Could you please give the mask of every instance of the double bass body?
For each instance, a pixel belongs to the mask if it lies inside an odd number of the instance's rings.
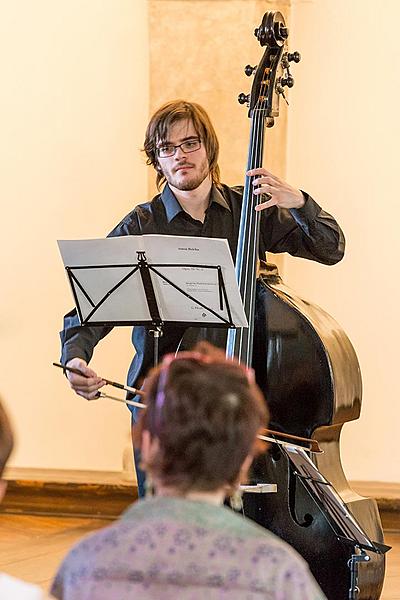
[[[324,311],[301,299],[283,285],[276,272],[268,272],[256,278],[259,249],[259,212],[255,210],[259,200],[253,189],[253,176],[246,176],[244,188],[236,257],[236,275],[248,324],[247,328],[230,328],[227,335],[226,351],[228,357],[236,357],[242,364],[254,367],[257,382],[264,394],[271,412],[271,428],[279,432],[317,439],[325,452],[314,456],[315,465],[325,479],[322,483],[335,488],[367,537],[378,544],[383,541],[381,523],[375,502],[358,496],[349,488],[340,462],[339,439],[343,423],[359,418],[361,403],[361,380],[358,362],[352,345],[338,324]],[[356,597],[360,600],[378,600],[383,583],[385,554],[377,552],[369,553],[370,561],[359,565],[359,595],[350,595],[351,581],[348,561],[355,552],[354,538],[336,533],[328,516],[328,508],[297,473],[286,453],[274,443],[270,449],[253,464],[252,474],[253,482],[277,483],[278,492],[274,494],[248,493],[243,496],[245,514],[289,542],[307,561],[315,577],[329,600],[339,600]],[[284,72],[295,55],[286,52],[288,32],[283,16],[278,12],[267,12],[255,32],[258,41],[265,50],[255,70],[251,93],[247,96],[251,123],[247,173],[261,167],[263,159],[264,126],[272,126],[279,113],[279,96],[283,93]],[[201,337],[223,347],[223,330],[186,331],[179,349],[189,348]],[[349,513],[345,511],[340,532],[348,531]]]
[[[282,432],[317,439],[325,453],[312,455],[314,464],[336,490],[367,535],[376,542],[383,543],[383,533],[375,500],[360,497],[350,489],[341,465],[339,444],[341,429],[344,423],[358,418],[360,413],[362,386],[358,360],[349,339],[335,320],[317,306],[303,300],[283,284],[278,274],[270,269],[258,279],[255,317],[253,363],[257,381],[267,400],[271,414],[271,428]],[[286,540],[303,555],[328,598],[334,600],[348,597],[350,582],[350,571],[347,563],[355,548],[339,540],[317,502],[295,474],[292,466],[278,446],[274,446],[254,464],[252,476],[255,481],[277,482],[278,494],[245,494],[245,514]],[[370,562],[359,565],[359,600],[374,600],[379,598],[383,583],[385,562],[384,554],[370,553]]]

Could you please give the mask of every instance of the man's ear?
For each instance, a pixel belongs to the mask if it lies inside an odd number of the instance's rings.
[[[0,479],[0,504],[3,499],[6,491],[7,485],[7,481],[3,480],[5,479]]]
[[[240,470],[241,478],[243,480],[247,479],[248,473],[251,465],[254,459],[254,458],[253,454],[248,454],[243,462]]]
[[[142,430],[141,447],[141,458],[145,464],[150,461],[159,448],[159,443],[158,438],[152,436],[148,430]]]
[[[142,459],[144,463],[148,462],[150,456],[151,438],[149,431],[145,430],[142,431],[141,440],[141,459]]]

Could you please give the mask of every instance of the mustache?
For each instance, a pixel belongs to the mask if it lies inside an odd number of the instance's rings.
[[[186,161],[181,163],[180,163],[174,167],[174,172],[176,172],[180,169],[184,168],[185,167],[193,167],[195,166],[191,163]]]

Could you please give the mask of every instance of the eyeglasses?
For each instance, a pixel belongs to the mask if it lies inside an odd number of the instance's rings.
[[[200,149],[201,145],[201,140],[198,138],[193,138],[182,143],[178,145],[166,144],[156,148],[156,150],[158,157],[163,158],[170,157],[175,155],[177,149],[179,148],[185,153],[189,153],[194,152]]]

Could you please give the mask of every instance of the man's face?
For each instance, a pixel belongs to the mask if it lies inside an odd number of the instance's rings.
[[[174,156],[164,157],[158,156],[158,163],[169,185],[181,191],[189,191],[198,188],[205,179],[210,176],[208,158],[202,142],[200,148],[193,152],[187,153],[183,152],[182,148],[176,148]],[[171,145],[176,146],[190,140],[198,140],[199,137],[191,120],[183,119],[173,124],[170,128],[168,134],[168,139],[158,143],[156,147]]]

